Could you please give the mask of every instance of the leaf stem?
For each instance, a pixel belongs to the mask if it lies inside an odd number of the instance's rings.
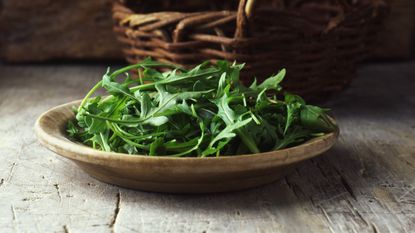
[[[94,86],[87,94],[83,99],[81,103],[78,108],[78,112],[82,109],[92,94],[101,87],[102,83],[102,80],[100,81],[94,85]]]

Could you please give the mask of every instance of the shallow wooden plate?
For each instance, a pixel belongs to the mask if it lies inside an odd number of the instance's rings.
[[[101,181],[124,187],[148,191],[179,193],[203,193],[231,191],[245,189],[273,182],[285,175],[290,169],[298,163],[316,156],[326,151],[333,146],[338,136],[338,131],[313,139],[299,146],[281,150],[263,153],[246,155],[205,158],[182,158],[135,155],[99,151],[78,143],[69,140],[65,131],[68,120],[75,118],[71,107],[79,105],[80,101],[76,101],[52,108],[40,116],[35,125],[35,131],[42,145],[62,156],[74,161],[80,168],[93,177]]]

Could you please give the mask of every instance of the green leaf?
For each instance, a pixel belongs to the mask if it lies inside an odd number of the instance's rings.
[[[304,127],[310,130],[314,133],[326,133],[334,131],[336,127],[333,123],[325,113],[324,109],[321,108],[316,106],[306,105],[302,107],[300,117],[301,115],[301,122]]]
[[[102,85],[110,94],[115,95],[123,95],[129,97],[129,98],[137,100],[135,96],[133,94],[128,87],[128,83],[123,83],[121,84],[113,81],[111,76],[107,73],[103,75]]]
[[[160,126],[167,123],[170,120],[165,116],[159,116],[155,117],[152,117],[144,121],[143,124],[150,124],[154,126]]]
[[[288,147],[289,146],[298,144],[306,140],[310,134],[310,131],[306,129],[301,129],[301,127],[296,127],[296,128],[286,135],[281,139],[277,141],[273,149],[273,150],[277,150]]]
[[[165,149],[163,145],[163,139],[161,138],[157,138],[155,141],[150,144],[150,149],[149,154],[150,156],[154,156],[159,155],[157,156],[164,155],[165,151],[163,150]]]
[[[79,135],[79,131],[74,124],[73,121],[68,121],[67,127],[66,130],[70,137],[75,137],[78,133]]]
[[[112,150],[111,149],[108,143],[108,131],[105,133],[99,133],[94,135],[93,138],[94,141],[99,144],[101,149],[108,152]]]
[[[270,77],[257,86],[258,89],[272,89],[279,90],[280,88],[279,84],[281,83],[284,78],[286,74],[286,70],[284,69],[282,69],[279,73],[275,75]]]
[[[90,123],[86,129],[88,131],[92,134],[101,133],[105,131],[106,129],[106,123],[105,121],[100,119],[90,118]]]
[[[236,118],[235,115],[234,111],[229,107],[229,98],[227,94],[225,92],[223,96],[222,94],[222,97],[214,101],[218,108],[218,112],[217,115],[228,125],[233,124]]]
[[[213,146],[216,142],[225,138],[232,138],[236,136],[236,135],[234,132],[238,129],[246,125],[253,120],[251,119],[253,118],[248,118],[248,119],[241,121],[237,122],[233,124],[228,125],[210,142],[210,146]]]

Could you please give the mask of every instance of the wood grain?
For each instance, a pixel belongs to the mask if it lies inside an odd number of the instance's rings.
[[[102,60],[119,59],[122,57],[119,46],[112,32],[112,24],[110,8],[112,0],[88,1],[79,0],[65,1],[35,0],[0,0],[0,57],[5,60],[11,62],[17,62],[42,61],[56,59],[66,60],[71,59],[80,59],[87,60],[98,59]]]
[[[260,188],[234,193],[204,195],[168,195],[134,191],[100,183],[79,170],[75,164],[50,152],[38,144],[33,131],[33,125],[39,114],[52,107],[81,97],[105,71],[105,65],[87,65],[1,66],[2,74],[0,81],[0,156],[0,228],[2,233],[19,232],[217,232],[412,232],[415,227],[415,98],[412,93],[414,89],[415,62],[410,63],[374,64],[364,67],[351,88],[326,105],[332,108],[342,132],[339,143],[331,151],[320,157],[301,164],[294,173],[280,181]]]

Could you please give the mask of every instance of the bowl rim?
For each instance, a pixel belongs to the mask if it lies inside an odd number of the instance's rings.
[[[284,157],[288,157],[288,155],[293,154],[298,150],[306,151],[313,147],[329,147],[321,150],[324,152],[336,142],[340,132],[339,127],[333,132],[309,140],[297,146],[287,148],[278,150],[251,154],[233,155],[213,157],[180,157],[158,156],[153,156],[101,151],[71,140],[68,137],[59,127],[47,127],[47,119],[52,113],[68,111],[67,109],[78,105],[82,100],[71,101],[54,107],[41,114],[35,122],[34,130],[41,144],[50,150],[67,158],[90,163],[99,164],[105,161],[112,160],[120,162],[141,162],[145,160],[149,162],[172,161],[179,161],[182,163],[200,161],[227,161],[229,162],[255,158],[257,159],[271,156],[273,157],[285,155]],[[63,121],[67,121],[69,118],[64,119],[53,119],[57,122],[52,126],[56,126]],[[330,117],[333,123],[337,125],[335,120]],[[61,152],[70,152],[70,155]],[[60,131],[58,133],[52,131]],[[307,156],[310,158],[315,156]]]

